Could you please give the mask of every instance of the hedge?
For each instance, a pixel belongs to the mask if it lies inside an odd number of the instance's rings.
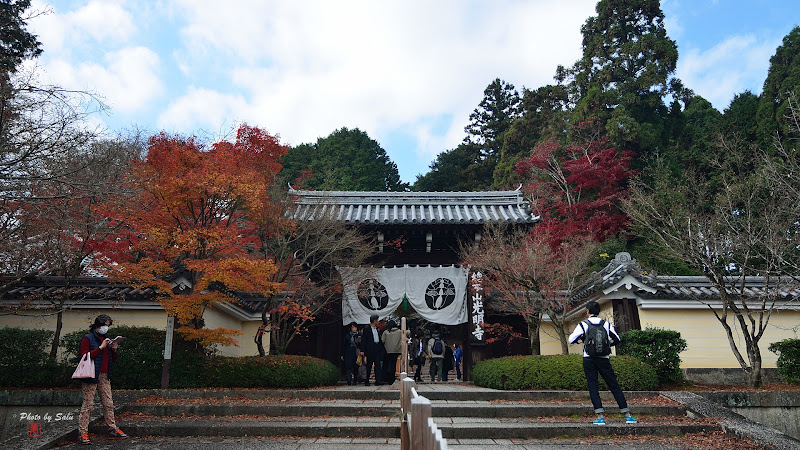
[[[337,384],[339,377],[339,369],[328,361],[308,356],[283,355],[281,356],[260,357],[256,356],[235,358],[215,356],[210,357],[205,360],[204,374],[202,383],[204,387],[234,386],[245,388],[299,388],[332,385]]]
[[[687,344],[678,331],[656,328],[647,328],[643,330],[632,330],[621,334],[621,343],[616,354],[634,357],[646,363],[655,369],[660,385],[683,382],[684,376],[680,368],[680,359],[679,354],[687,348]]]
[[[777,365],[779,375],[787,384],[800,384],[800,339],[785,339],[781,341],[772,343],[767,348],[771,351],[779,355],[776,365]]]
[[[7,387],[17,387],[64,386],[74,370],[49,358],[49,350],[54,332],[48,330],[26,329],[14,327],[0,328],[0,386]]]
[[[170,368],[170,388],[236,388],[302,388],[337,384],[339,376],[338,369],[328,361],[306,356],[224,357],[205,354],[204,350],[193,343],[176,338],[173,344],[173,353]],[[49,359],[44,349],[49,349],[52,332],[45,330],[31,330],[4,328],[0,330],[0,387],[36,387],[45,388],[79,386],[79,381],[70,378],[77,364],[80,341],[89,330],[80,330],[63,336],[60,344],[66,360],[57,363]],[[113,326],[111,334],[126,336],[126,340],[120,344],[120,357],[114,366],[113,385],[115,389],[143,389],[160,387],[165,331],[146,327]],[[20,378],[19,373],[27,374]]]
[[[475,366],[472,376],[475,385],[494,389],[513,390],[531,389],[536,390],[586,390],[587,384],[583,370],[582,355],[550,355],[546,356],[512,356],[481,361]],[[653,368],[637,359],[626,356],[611,357],[611,363],[616,373],[620,386],[625,390],[653,390],[658,388],[658,377]],[[601,377],[600,384],[601,389],[608,389]]]

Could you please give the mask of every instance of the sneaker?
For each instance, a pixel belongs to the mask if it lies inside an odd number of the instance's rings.
[[[87,445],[91,443],[88,434],[83,434],[79,436],[78,443],[80,444]]]
[[[606,424],[605,418],[603,417],[597,417],[593,422],[594,425],[601,425],[601,426]]]
[[[625,419],[625,423],[628,424],[637,424],[638,422],[638,421],[634,416],[630,415],[626,415]]]
[[[128,438],[128,435],[127,435],[119,429],[114,430],[109,433],[109,438],[114,439],[124,439]]]

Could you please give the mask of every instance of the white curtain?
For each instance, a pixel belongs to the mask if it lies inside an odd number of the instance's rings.
[[[395,311],[405,297],[415,311],[431,322],[446,325],[455,325],[467,322],[466,290],[468,270],[463,267],[450,266],[442,267],[418,266],[404,266],[391,268],[368,268],[336,267],[342,276],[344,287],[344,297],[342,307],[343,324],[354,322],[361,324],[369,323],[369,315],[376,314],[382,318]]]

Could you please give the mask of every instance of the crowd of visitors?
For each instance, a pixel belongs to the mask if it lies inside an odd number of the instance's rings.
[[[398,378],[403,345],[407,345],[409,374],[413,374],[415,382],[449,382],[451,372],[455,369],[457,382],[462,380],[462,365],[463,352],[459,343],[449,344],[441,329],[428,330],[422,327],[416,327],[413,331],[407,329],[405,339],[396,321],[390,319],[384,322],[380,320],[377,315],[372,315],[367,326],[362,327],[352,322],[344,338],[342,359],[347,385],[354,385],[359,382],[369,386],[374,375],[374,385],[393,384]],[[428,377],[423,381],[423,367],[429,366]]]

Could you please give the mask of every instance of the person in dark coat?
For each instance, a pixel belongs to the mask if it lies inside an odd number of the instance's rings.
[[[361,350],[362,355],[366,356],[366,363],[367,371],[365,385],[368,386],[370,385],[369,379],[370,373],[374,367],[376,385],[383,385],[383,370],[382,363],[384,356],[384,346],[380,339],[380,334],[378,328],[379,317],[375,314],[370,316],[370,324],[365,327],[362,335]]]
[[[446,382],[448,381],[448,372],[454,369],[454,359],[453,350],[451,346],[445,344],[445,350],[444,359],[442,363],[442,370],[441,381]]]
[[[344,336],[343,349],[343,363],[345,371],[347,383],[349,385],[355,385],[356,383],[355,373],[356,367],[356,359],[359,351],[360,335],[356,323],[354,322],[350,324],[350,331]]]
[[[426,360],[426,347],[424,341],[424,329],[418,328],[416,333],[416,337],[412,340],[410,352],[414,361],[415,368],[414,381],[418,382],[422,382],[421,372]]]

